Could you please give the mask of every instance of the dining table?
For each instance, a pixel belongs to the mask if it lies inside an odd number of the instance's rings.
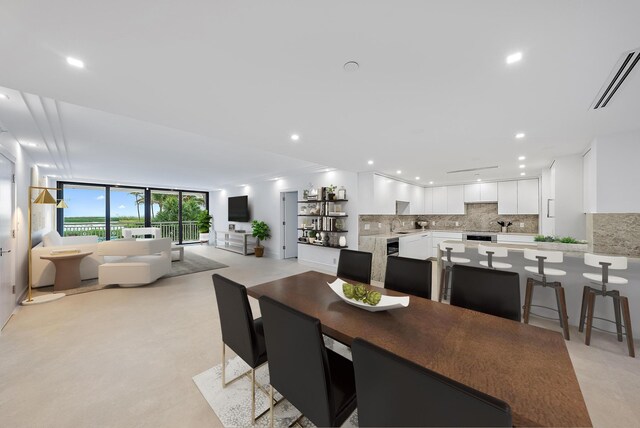
[[[324,334],[348,346],[359,337],[418,365],[506,402],[511,408],[514,426],[592,426],[586,406],[564,339],[558,332],[410,295],[409,307],[377,312],[371,312],[344,302],[328,285],[337,276],[315,271],[308,271],[247,288],[248,295],[257,299],[265,295],[319,320]],[[366,285],[385,295],[400,296],[404,294],[387,289]]]

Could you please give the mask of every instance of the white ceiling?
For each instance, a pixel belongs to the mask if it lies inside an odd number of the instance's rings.
[[[474,180],[474,174],[448,175],[446,171],[497,165],[501,168],[479,175],[484,179],[513,177],[519,175],[517,156],[526,155],[527,174],[535,175],[557,156],[580,153],[596,135],[640,128],[640,71],[635,70],[608,108],[591,112],[588,107],[623,52],[640,46],[639,1],[396,1],[261,2],[196,0],[180,2],[136,1],[0,1],[3,19],[0,29],[0,85],[56,101],[65,127],[69,126],[69,160],[73,177],[92,177],[97,169],[123,162],[122,146],[143,154],[151,147],[162,156],[118,170],[132,181],[198,188],[211,188],[257,176],[285,174],[289,168],[329,166],[355,171],[373,169],[393,176],[398,168],[405,178],[419,177],[439,183]],[[71,69],[64,60],[69,55],[85,60],[85,70]],[[507,67],[505,56],[521,50],[525,59]],[[356,73],[344,73],[342,65],[352,59],[362,65]],[[265,151],[287,156],[276,167]],[[302,136],[296,144],[288,137],[294,131]],[[527,133],[523,141],[512,138],[518,131]],[[187,157],[187,146],[198,153]],[[0,116],[7,129],[13,125]]]

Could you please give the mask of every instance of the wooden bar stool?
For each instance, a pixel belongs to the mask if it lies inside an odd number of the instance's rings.
[[[627,297],[621,296],[618,290],[607,290],[607,284],[623,285],[628,283],[627,279],[621,277],[609,275],[609,269],[623,270],[627,270],[627,257],[621,257],[603,256],[592,254],[585,254],[585,264],[590,266],[602,268],[600,273],[583,273],[583,276],[596,284],[600,285],[600,289],[588,286],[584,286],[579,327],[579,332],[583,331],[586,316],[587,329],[585,337],[585,343],[588,347],[590,344],[592,326],[594,318],[610,322],[612,321],[594,316],[595,296],[602,296],[604,297],[609,296],[613,298],[615,321],[618,341],[623,342],[623,335],[627,336],[628,355],[635,358],[635,354],[630,315],[629,305]],[[624,326],[622,325],[621,316],[624,320]]]
[[[480,255],[487,256],[487,260],[480,261],[479,264],[482,266],[487,267],[491,269],[508,269],[512,268],[512,265],[508,263],[498,262],[493,261],[493,258],[504,258],[508,256],[508,252],[507,248],[501,247],[488,246],[480,244],[478,247],[478,252]]]
[[[451,253],[464,253],[466,249],[464,243],[460,242],[441,242],[439,245],[439,249],[445,254],[442,260],[443,266],[441,273],[440,286],[438,300],[440,302],[449,298],[449,294],[451,278],[451,269],[454,264],[463,264],[470,263],[470,259],[459,257],[452,257]]]
[[[564,289],[559,281],[549,282],[546,278],[550,276],[563,276],[567,273],[562,270],[545,267],[545,262],[552,263],[563,263],[563,253],[559,251],[543,251],[539,250],[525,249],[524,254],[525,259],[539,262],[537,266],[525,266],[526,271],[539,275],[541,279],[530,277],[527,278],[527,284],[526,288],[523,321],[528,324],[531,306],[542,307],[558,312],[560,324],[563,330],[565,340],[570,340],[569,331],[567,310]],[[555,290],[557,305],[557,309],[540,305],[532,305],[533,290],[534,286],[550,287]]]

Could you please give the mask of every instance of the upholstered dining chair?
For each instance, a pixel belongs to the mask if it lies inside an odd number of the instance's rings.
[[[262,296],[259,300],[264,326],[267,350],[269,355],[269,372],[272,395],[275,389],[313,423],[318,426],[341,426],[356,408],[355,382],[352,362],[324,346],[320,321],[266,296]],[[273,426],[273,405],[271,411],[271,425]]]
[[[370,284],[371,280],[372,257],[372,253],[352,250],[342,249],[340,253],[337,271],[337,277],[348,279],[361,283]]]
[[[384,287],[388,289],[429,299],[431,298],[432,278],[432,262],[428,260],[424,260],[401,257],[388,257],[385,276]]]
[[[458,265],[452,267],[452,287],[450,304],[516,321],[521,321],[520,300],[520,283],[518,273],[514,272]]]
[[[356,382],[358,416],[359,426],[438,426],[442,427],[455,426],[512,426],[511,409],[507,403],[445,377],[380,348],[360,338],[356,338],[352,343],[352,351]]]
[[[214,285],[222,333],[222,384],[223,388],[241,378],[249,375],[252,386],[252,422],[256,421],[255,410],[255,390],[256,385],[266,394],[270,394],[264,388],[256,383],[255,376],[255,370],[262,365],[267,362],[267,356],[262,319],[260,318],[254,320],[248,298],[246,287],[218,274],[213,274],[212,279]],[[225,374],[225,351],[227,345],[252,369],[226,383]],[[265,410],[258,418],[266,413]]]

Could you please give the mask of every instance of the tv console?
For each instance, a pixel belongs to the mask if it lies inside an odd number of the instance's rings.
[[[252,237],[252,233],[248,233],[239,231],[233,231],[224,230],[220,231],[215,231],[215,247],[221,249],[245,255],[255,254],[253,248],[256,243],[256,239]]]

